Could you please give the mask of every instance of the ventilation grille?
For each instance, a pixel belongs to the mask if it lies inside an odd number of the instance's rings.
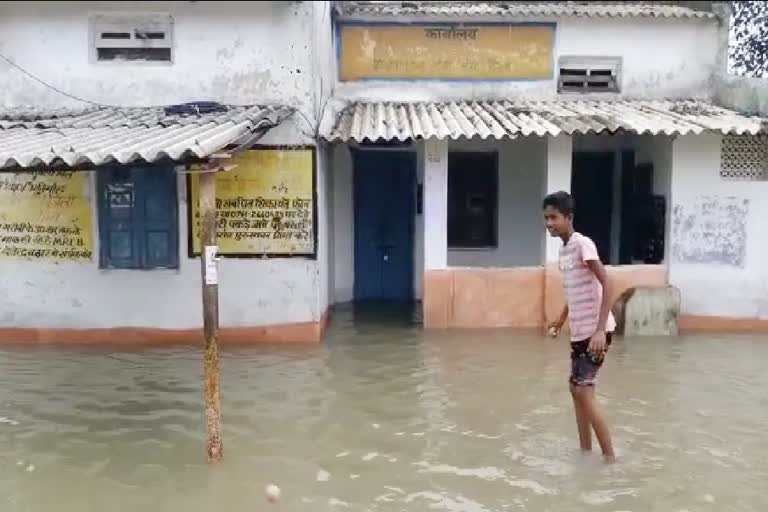
[[[91,20],[91,34],[93,46],[93,54],[96,61],[139,61],[172,62],[173,34],[173,20],[169,15],[147,14],[112,14],[94,16]]]
[[[720,176],[730,180],[761,181],[768,180],[768,137],[764,136],[734,135],[727,135],[722,140],[721,165]]]
[[[621,58],[612,58],[563,56],[559,60],[558,92],[592,93],[619,93],[619,76],[621,64]]]

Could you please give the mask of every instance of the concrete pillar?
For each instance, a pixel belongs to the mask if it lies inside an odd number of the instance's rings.
[[[572,137],[565,135],[561,135],[557,137],[548,137],[547,142],[546,194],[558,191],[563,191],[570,192],[571,188],[572,158],[573,148]],[[542,219],[542,231],[546,237],[546,263],[557,262],[559,248],[561,244],[560,240],[551,237],[544,231],[544,225]]]
[[[453,297],[453,285],[452,274],[448,271],[447,250],[448,149],[448,141],[429,139],[424,143],[423,160],[424,175],[423,204],[424,235],[423,248],[424,255],[423,290],[423,324],[425,328],[444,328],[449,326]]]
[[[561,135],[557,137],[548,137],[547,142],[545,192],[547,194],[558,191],[570,192],[571,188],[572,160],[573,145],[572,138],[566,135]],[[553,238],[545,231],[544,222],[542,217],[542,232],[545,239],[544,306],[544,324],[555,319],[562,311],[564,300],[561,277],[557,264],[559,249],[562,243],[559,239]]]
[[[448,177],[448,140],[429,139],[425,142],[424,161],[424,256],[424,271],[447,269],[447,199]]]

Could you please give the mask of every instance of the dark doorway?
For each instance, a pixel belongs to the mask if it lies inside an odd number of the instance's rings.
[[[633,152],[627,151],[622,154],[622,187],[620,264],[631,264],[637,262],[649,264],[658,264],[663,261],[664,253],[666,218],[666,199],[664,195],[655,195],[653,190],[654,170],[653,164],[645,162],[635,165]]]
[[[610,262],[611,250],[611,235],[613,204],[614,164],[614,152],[578,152],[573,154],[572,179],[571,188],[575,206],[574,226],[577,231],[591,238],[597,247],[602,262],[606,264]]]
[[[414,222],[416,157],[412,152],[371,150],[354,152],[354,213],[355,237],[354,292],[356,301],[370,301],[383,300],[408,302],[413,301]]]

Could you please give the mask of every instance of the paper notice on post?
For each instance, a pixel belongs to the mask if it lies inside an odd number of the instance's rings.
[[[205,268],[204,279],[205,285],[218,285],[218,280],[217,257],[218,246],[205,246],[204,256],[205,258]]]

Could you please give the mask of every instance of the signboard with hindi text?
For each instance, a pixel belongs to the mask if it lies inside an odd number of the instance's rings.
[[[543,80],[552,78],[555,25],[550,23],[448,23],[412,24],[341,22],[339,28],[339,65],[340,81],[374,79],[503,80]]]
[[[0,172],[0,259],[20,259],[51,262],[91,262],[93,254],[92,231],[92,211],[88,193],[89,181],[88,172],[70,172],[22,173],[10,173]]]
[[[287,149],[271,148],[251,150],[237,156],[226,164],[236,164],[236,169],[216,174],[217,237],[218,253],[223,256],[315,255],[314,148]],[[190,178],[190,201],[192,254],[200,255],[199,176],[192,174]]]

